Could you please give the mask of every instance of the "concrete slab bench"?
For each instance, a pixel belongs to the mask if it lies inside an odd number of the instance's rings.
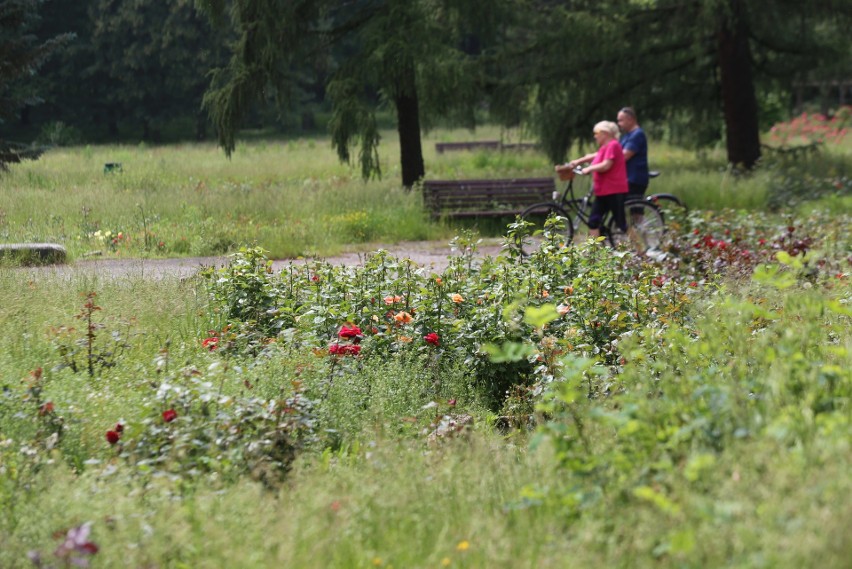
[[[0,261],[9,260],[14,263],[26,265],[60,264],[66,262],[67,256],[67,251],[62,245],[51,243],[0,243]]]

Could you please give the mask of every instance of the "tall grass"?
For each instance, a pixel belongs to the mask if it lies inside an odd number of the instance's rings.
[[[722,455],[710,475],[697,483],[681,480],[670,492],[684,501],[686,508],[676,515],[631,501],[621,501],[617,509],[596,508],[573,520],[568,506],[544,505],[540,500],[550,487],[559,485],[547,447],[525,453],[488,434],[474,433],[469,439],[436,449],[390,441],[377,434],[368,447],[324,454],[301,461],[286,488],[276,493],[248,481],[223,489],[201,487],[188,491],[180,500],[166,492],[168,481],[143,491],[126,491],[133,484],[121,474],[76,476],[61,465],[45,470],[17,496],[15,542],[0,540],[0,560],[7,568],[28,567],[25,554],[30,547],[48,553],[56,546],[49,536],[57,529],[86,520],[97,520],[95,537],[100,547],[96,567],[414,567],[702,567],[719,566],[795,568],[811,566],[841,569],[852,551],[844,533],[852,519],[848,507],[850,484],[848,447],[827,447],[815,452],[791,452],[780,445],[755,445]],[[660,535],[674,535],[688,527],[692,536],[670,548],[660,548]]]

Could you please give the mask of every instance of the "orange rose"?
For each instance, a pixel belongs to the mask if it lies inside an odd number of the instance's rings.
[[[398,323],[402,324],[406,324],[412,321],[412,316],[406,312],[402,311],[394,315],[394,320]]]

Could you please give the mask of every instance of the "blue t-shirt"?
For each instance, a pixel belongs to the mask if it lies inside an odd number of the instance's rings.
[[[619,141],[624,151],[633,151],[634,155],[626,162],[628,182],[632,184],[646,185],[649,183],[647,149],[647,141],[644,132],[641,128],[637,128],[631,132],[623,134]]]

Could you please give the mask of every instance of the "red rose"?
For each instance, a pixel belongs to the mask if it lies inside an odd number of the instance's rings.
[[[359,345],[349,345],[347,346],[342,346],[341,353],[344,355],[359,355],[361,348]]]
[[[440,338],[438,334],[434,332],[430,332],[424,336],[424,340],[428,343],[437,347],[440,345]]]
[[[162,417],[165,422],[171,422],[177,418],[177,414],[175,410],[174,409],[171,409],[167,410],[162,413]]]
[[[106,439],[110,445],[115,445],[120,439],[120,433],[113,430],[106,431]]]
[[[361,346],[357,345],[349,345],[333,344],[329,346],[329,354],[339,356],[356,355],[360,354]]]
[[[342,339],[352,339],[360,337],[362,335],[362,331],[358,326],[352,325],[351,326],[343,325],[339,331],[338,336]]]

